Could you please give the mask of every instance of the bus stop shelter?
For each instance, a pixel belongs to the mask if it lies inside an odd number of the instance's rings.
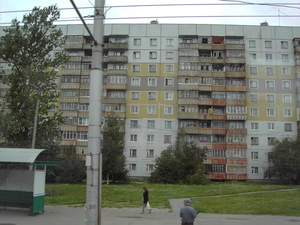
[[[53,151],[46,149],[34,149],[12,148],[0,148],[0,206],[9,207],[16,207],[29,208],[31,214],[33,215],[38,212],[44,212],[44,202],[45,190],[46,170],[47,166],[59,166],[59,160],[57,156]]]

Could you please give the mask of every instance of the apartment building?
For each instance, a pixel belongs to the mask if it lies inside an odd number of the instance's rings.
[[[194,141],[199,146],[208,148],[205,164],[211,180],[264,180],[264,172],[268,165],[268,154],[271,150],[275,139],[298,137],[299,106],[298,101],[298,75],[300,78],[300,27],[272,27],[264,23],[260,26],[189,24],[160,24],[152,22],[148,24],[105,24],[103,69],[102,122],[109,113],[116,112],[125,123],[125,152],[130,176],[147,177],[154,170],[155,158],[175,140],[179,129],[184,127],[189,141]],[[66,124],[61,127],[62,137],[62,145],[75,145],[79,154],[87,154],[88,141],[89,89],[92,47],[93,41],[82,25],[63,25],[59,26],[68,38],[64,48],[56,51],[65,50],[71,57],[70,62],[61,68],[57,82],[61,93],[59,109],[66,118]],[[0,90],[3,94],[7,87],[0,85]],[[5,62],[1,62],[1,66],[6,66]]]

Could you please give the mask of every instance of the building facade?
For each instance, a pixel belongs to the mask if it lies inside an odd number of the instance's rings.
[[[264,180],[264,172],[268,165],[268,153],[272,150],[274,140],[285,138],[296,138],[298,134],[299,110],[298,75],[300,79],[300,27],[272,27],[264,23],[259,26],[189,24],[151,24],[106,24],[104,37],[102,116],[103,123],[108,114],[115,112],[125,121],[125,152],[130,176],[141,177],[149,176],[154,169],[155,158],[175,140],[179,129],[184,128],[187,134],[187,139],[196,143],[201,147],[208,147],[206,166],[211,180]],[[66,124],[61,127],[62,137],[62,145],[75,145],[79,154],[86,154],[88,143],[88,119],[89,111],[89,78],[91,66],[92,40],[82,25],[61,25],[62,32],[68,36],[64,49],[57,49],[57,51],[65,50],[71,57],[69,62],[61,68],[57,82],[61,95],[58,108],[66,118]],[[3,94],[7,87],[0,85],[0,89]],[[8,70],[6,63],[1,61],[2,66]]]

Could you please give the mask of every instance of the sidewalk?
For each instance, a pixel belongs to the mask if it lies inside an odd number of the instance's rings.
[[[5,209],[0,206],[0,225],[85,225],[84,218],[85,220],[85,212],[84,208],[77,208],[66,206],[45,206],[45,213],[30,217],[28,209],[10,208]],[[125,225],[173,225],[180,224],[179,210],[183,203],[183,199],[173,199],[169,201],[173,210],[161,209],[153,209],[151,214],[147,213],[140,215],[141,209],[135,208],[125,208],[123,209],[107,208],[102,209],[102,221],[101,225],[116,225],[120,224]],[[265,215],[261,216],[243,215],[229,215],[211,214],[199,213],[196,219],[194,225],[254,225],[265,225],[300,224],[300,217],[274,216]]]

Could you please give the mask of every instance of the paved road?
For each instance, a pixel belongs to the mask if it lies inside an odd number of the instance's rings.
[[[45,206],[45,213],[30,217],[28,209],[6,208],[0,207],[0,225],[85,225],[84,219],[85,217],[85,212],[84,208],[80,207],[77,208],[65,206]],[[101,225],[180,225],[179,209],[183,204],[183,199],[177,199],[175,200],[169,200],[173,210],[159,209],[153,209],[151,214],[147,213],[140,215],[141,209],[116,209],[106,208],[102,210],[102,221]],[[300,224],[300,217],[272,216],[232,215],[209,214],[201,213],[196,219],[194,224],[197,225],[274,225],[290,225]]]

